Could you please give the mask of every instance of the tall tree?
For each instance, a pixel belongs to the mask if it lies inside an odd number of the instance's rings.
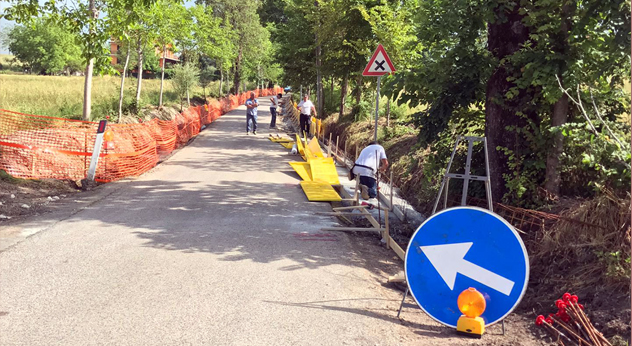
[[[544,188],[553,195],[560,195],[562,183],[561,174],[562,155],[564,150],[563,126],[576,115],[582,114],[573,107],[569,107],[569,97],[560,90],[560,82],[564,88],[576,89],[577,85],[583,85],[584,89],[593,88],[596,94],[608,93],[615,86],[621,86],[629,74],[629,55],[630,39],[629,35],[630,21],[630,13],[629,2],[620,0],[584,1],[565,0],[555,4],[541,0],[523,4],[525,16],[524,23],[533,31],[531,45],[525,47],[512,57],[513,64],[522,68],[521,74],[516,77],[516,83],[522,87],[529,85],[539,89],[537,102],[544,108],[543,117],[551,126],[546,157],[546,172],[544,178]],[[601,121],[595,119],[600,126]],[[597,102],[603,102],[598,97]]]
[[[142,84],[145,54],[148,50],[153,56],[158,36],[158,29],[162,20],[163,14],[166,6],[162,6],[165,2],[156,2],[147,8],[141,4],[137,4],[134,10],[138,15],[137,21],[133,25],[131,29],[131,36],[135,38],[136,42],[137,64],[137,69],[136,106],[136,112],[140,110],[141,106],[140,102],[141,98]]]
[[[124,49],[125,53],[124,64],[121,73],[121,80],[119,94],[118,111],[117,122],[121,121],[123,110],[124,91],[125,81],[129,65],[130,59],[132,42],[130,36],[132,23],[137,20],[138,16],[136,12],[129,9],[121,8],[114,8],[109,10],[109,28],[108,30],[111,34],[111,38],[115,40],[118,47],[117,51],[120,55],[120,50]]]
[[[198,0],[198,3],[204,4],[208,7],[212,8],[214,16],[227,20],[234,32],[234,39],[233,43],[236,49],[236,54],[233,65],[234,76],[232,81],[233,85],[233,91],[237,94],[239,93],[242,80],[244,54],[247,54],[254,50],[258,49],[259,42],[254,39],[252,34],[257,32],[261,27],[259,16],[257,12],[260,2],[245,2],[238,0]]]
[[[213,9],[206,6],[198,5],[190,9],[195,24],[193,27],[193,35],[200,53],[214,61],[220,73],[220,78],[219,95],[222,95],[223,81],[225,70],[231,66],[232,62],[235,58],[235,47],[233,42],[236,36],[228,20],[213,15]]]
[[[26,66],[34,73],[43,74],[58,74],[63,72],[68,73],[73,71],[82,69],[81,49],[76,43],[76,37],[67,27],[43,18],[36,18],[28,25],[16,25],[7,33],[7,45],[9,50]]]
[[[161,0],[157,5],[154,20],[154,26],[156,30],[156,36],[155,41],[158,46],[162,56],[160,68],[161,70],[161,77],[159,97],[159,108],[162,108],[163,104],[164,81],[166,64],[167,53],[175,51],[175,45],[178,33],[190,27],[189,20],[184,7],[181,3],[171,0]]]

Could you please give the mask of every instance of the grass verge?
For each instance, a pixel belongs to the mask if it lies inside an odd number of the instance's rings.
[[[23,113],[80,119],[82,115],[84,77],[80,76],[3,75],[0,73],[0,108]],[[95,76],[93,80],[92,101],[92,119],[96,120],[117,114],[120,76]],[[141,91],[141,108],[148,105],[157,105],[159,99],[160,79],[143,79]],[[135,100],[137,78],[126,78],[124,102],[124,112],[131,113]],[[179,104],[179,99],[174,91],[171,81],[165,79],[163,99],[165,104]],[[205,91],[207,95],[212,91],[217,94],[219,82],[212,82]],[[204,91],[202,87],[195,87],[191,96],[202,95]]]

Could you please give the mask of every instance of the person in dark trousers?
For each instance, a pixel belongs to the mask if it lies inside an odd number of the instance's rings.
[[[367,147],[362,150],[351,171],[354,175],[359,175],[359,179],[361,192],[361,197],[366,200],[377,197],[378,193],[377,188],[377,175],[378,169],[383,172],[388,168],[388,162],[384,148],[375,141],[370,143]]]
[[[310,134],[311,115],[312,111],[315,115],[317,113],[313,104],[309,99],[309,97],[306,93],[304,96],[303,94],[303,99],[297,106],[300,112],[300,126],[301,136],[303,137]]]
[[[255,97],[255,93],[251,91],[250,97],[245,103],[247,110],[246,114],[247,116],[247,130],[246,134],[248,135],[252,128],[252,132],[256,136],[257,124],[257,108],[259,104]],[[251,128],[251,121],[253,126]]]
[[[275,128],[276,126],[276,120],[278,101],[278,96],[274,95],[276,96],[274,96],[270,98],[271,104],[270,108],[271,118],[270,128]]]

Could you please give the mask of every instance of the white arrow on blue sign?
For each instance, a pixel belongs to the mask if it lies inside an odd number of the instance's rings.
[[[525,293],[528,281],[529,269],[528,255],[520,236],[510,224],[499,216],[487,210],[475,207],[457,207],[444,210],[428,218],[417,230],[411,239],[405,256],[405,271],[409,288],[418,305],[436,321],[455,328],[461,314],[457,305],[457,299],[460,293],[470,287],[474,287],[485,296],[487,307],[482,316],[487,326],[502,320],[506,316],[517,306]]]

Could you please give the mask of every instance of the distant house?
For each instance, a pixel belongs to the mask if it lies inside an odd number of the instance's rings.
[[[167,45],[167,50],[165,55],[163,59],[163,54],[162,49],[158,48],[158,47],[154,49],[154,53],[159,59],[159,66],[162,67],[166,63],[165,67],[168,67],[179,62],[179,58],[176,56],[172,50],[172,45]],[[119,62],[117,54],[120,49],[120,43],[113,39],[110,41],[110,45],[111,65],[117,65]],[[133,70],[134,74],[137,71]]]

